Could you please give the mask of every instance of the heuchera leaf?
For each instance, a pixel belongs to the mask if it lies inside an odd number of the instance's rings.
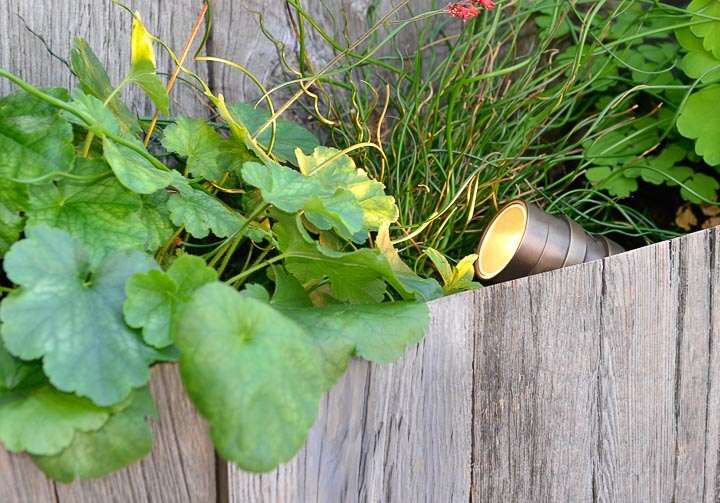
[[[125,398],[133,388],[143,386],[150,377],[149,364],[161,356],[143,344],[139,336],[126,325],[122,318],[122,307],[125,300],[124,286],[128,279],[137,272],[145,272],[157,266],[151,258],[140,252],[117,252],[107,257],[96,267],[91,267],[89,250],[62,230],[40,226],[26,230],[28,237],[14,244],[4,259],[4,268],[10,280],[22,286],[2,300],[0,307],[0,334],[8,351],[25,360],[43,358],[43,369],[55,388],[90,398],[96,404],[104,406],[116,403]]]
[[[220,164],[220,155],[224,140],[218,135],[216,131],[203,120],[186,117],[178,117],[175,123],[165,129],[162,143],[165,148],[187,158],[187,168],[192,175],[210,180],[221,180],[224,170]]]
[[[314,342],[301,327],[265,303],[250,296],[244,296],[229,286],[218,282],[207,284],[196,290],[191,301],[185,306],[175,341],[181,352],[180,369],[186,390],[202,415],[210,421],[212,438],[219,453],[226,459],[236,462],[243,469],[257,472],[266,471],[289,459],[301,448],[316,417],[319,401],[325,389],[326,380],[322,368],[323,360]]]
[[[296,162],[295,150],[299,149],[307,155],[320,145],[318,139],[307,129],[293,122],[278,117],[275,121],[275,137],[271,153],[281,162]],[[244,124],[250,134],[253,135],[270,119],[271,115],[267,110],[246,104],[236,104],[227,107],[230,113]],[[257,142],[267,149],[270,145],[272,137],[272,127],[267,127],[257,138]]]
[[[0,99],[0,180],[0,184],[6,184],[6,179],[15,179],[30,180],[50,173],[71,171],[74,161],[73,131],[70,123],[60,115],[59,111],[38,98],[21,90],[12,93]],[[65,89],[52,89],[45,92],[56,98],[67,100],[69,95]]]
[[[99,430],[76,433],[70,445],[57,454],[48,456],[32,456],[33,461],[47,474],[55,480],[68,483],[76,479],[88,479],[101,477],[132,464],[148,455],[152,449],[153,441],[152,431],[146,421],[146,417],[157,417],[157,412],[151,394],[145,386],[135,391],[129,404],[115,411]]]
[[[677,122],[678,131],[687,138],[695,140],[695,152],[703,157],[706,163],[712,166],[720,165],[720,143],[718,139],[720,135],[720,84],[713,84],[695,92],[689,96],[681,109]]]
[[[172,343],[172,330],[176,323],[183,305],[189,301],[194,291],[202,285],[218,280],[217,272],[206,265],[203,259],[197,256],[185,255],[175,261],[166,272],[151,270],[146,273],[138,273],[131,277],[126,286],[127,299],[122,310],[129,326],[142,329],[144,338],[147,343],[159,348],[166,347]]]
[[[109,172],[109,167],[101,160],[78,159],[77,166],[72,173],[89,179],[63,178],[54,183],[36,184],[30,186],[30,205],[26,211],[28,218],[28,226],[44,225],[63,229],[89,246],[92,251],[92,262],[96,263],[112,251],[123,249],[146,250],[150,242],[149,229],[145,227],[139,217],[142,209],[140,196],[123,187],[114,176],[101,176]]]
[[[8,449],[15,452],[26,451],[33,454],[47,455],[56,454],[71,443],[77,431],[90,431],[98,429],[108,420],[110,414],[108,409],[99,407],[87,399],[72,394],[60,392],[48,384],[36,388],[20,391],[0,392],[0,442]]]

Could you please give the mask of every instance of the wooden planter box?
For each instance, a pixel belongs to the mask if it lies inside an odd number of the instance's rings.
[[[148,460],[103,479],[63,485],[51,482],[25,457],[0,450],[0,503],[165,502],[414,502],[468,502],[715,501],[720,494],[717,485],[720,421],[720,310],[718,230],[712,229],[595,262],[441,299],[432,303],[433,322],[425,340],[393,365],[377,366],[356,360],[340,383],[322,401],[320,415],[307,444],[295,460],[264,476],[244,473],[215,458],[204,423],[188,405],[175,368],[170,365],[154,373],[152,385],[162,417],[156,423],[156,447]]]

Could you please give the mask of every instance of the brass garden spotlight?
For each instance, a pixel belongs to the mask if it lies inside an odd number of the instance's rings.
[[[481,281],[488,283],[497,283],[568,266],[599,259],[625,251],[622,247],[613,241],[602,236],[589,234],[578,224],[568,218],[549,215],[535,205],[519,200],[514,200],[503,207],[491,220],[480,241],[477,250],[478,258],[475,265],[477,275]]]

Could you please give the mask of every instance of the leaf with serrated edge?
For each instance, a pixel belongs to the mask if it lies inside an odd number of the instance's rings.
[[[209,283],[196,290],[192,300],[185,306],[175,341],[181,352],[180,369],[186,390],[202,415],[210,421],[212,438],[220,455],[247,470],[258,472],[267,471],[288,460],[301,448],[315,419],[326,380],[322,370],[322,359],[312,339],[295,323],[265,303],[249,296],[244,296],[223,283]]]
[[[210,231],[217,237],[227,237],[232,235],[240,229],[245,221],[243,216],[227,207],[217,199],[198,189],[181,190],[178,194],[171,194],[168,200],[167,206],[170,211],[173,223],[178,226],[183,225],[191,235],[197,238],[203,238],[209,235]],[[253,238],[259,237],[253,233]]]
[[[224,140],[218,135],[216,131],[203,120],[180,116],[175,123],[168,126],[165,130],[162,143],[165,148],[187,158],[187,168],[193,176],[202,177],[208,180],[220,180],[224,172],[219,161]]]
[[[122,320],[122,308],[125,298],[124,285],[133,274],[147,271],[158,266],[151,258],[140,252],[118,252],[109,256],[95,268],[91,268],[88,249],[61,230],[41,226],[27,229],[28,237],[14,244],[4,259],[4,267],[8,277],[21,287],[5,298],[0,305],[1,336],[9,352],[23,359],[43,358],[43,367],[52,384],[58,389],[84,396],[103,406],[119,402],[129,394],[132,388],[144,385],[150,377],[149,365],[156,356]]]
[[[189,301],[195,289],[207,283],[217,280],[217,272],[205,264],[204,260],[197,256],[185,255],[174,262],[166,272],[152,270],[132,276],[126,286],[127,299],[123,307],[123,313],[128,324],[133,327],[142,329],[144,338],[147,343],[159,348],[167,347],[172,343],[171,334],[179,312],[184,304]]]
[[[26,210],[29,228],[40,225],[60,228],[87,244],[92,251],[92,262],[96,263],[113,251],[123,249],[150,250],[151,241],[148,228],[144,226],[140,218],[142,207],[140,196],[123,187],[113,176],[102,177],[103,172],[109,173],[108,165],[100,160],[79,159],[73,174],[91,178],[87,180],[68,178],[63,178],[54,183],[34,184],[29,187],[30,205]]]
[[[145,417],[157,417],[157,412],[151,394],[147,388],[140,388],[133,393],[131,402],[125,407],[114,412],[103,426],[96,431],[76,433],[71,444],[56,455],[46,456],[32,456],[33,461],[50,477],[61,482],[68,483],[76,479],[89,479],[101,477],[132,464],[147,456],[152,449],[153,441],[152,432]]]

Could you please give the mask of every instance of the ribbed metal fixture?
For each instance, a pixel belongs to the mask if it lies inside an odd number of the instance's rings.
[[[534,205],[521,200],[514,200],[503,207],[490,222],[479,243],[477,251],[478,257],[475,267],[478,278],[485,283],[497,283],[585,262],[601,259],[625,251],[622,247],[604,236],[587,234],[582,227],[568,218],[550,215]]]

